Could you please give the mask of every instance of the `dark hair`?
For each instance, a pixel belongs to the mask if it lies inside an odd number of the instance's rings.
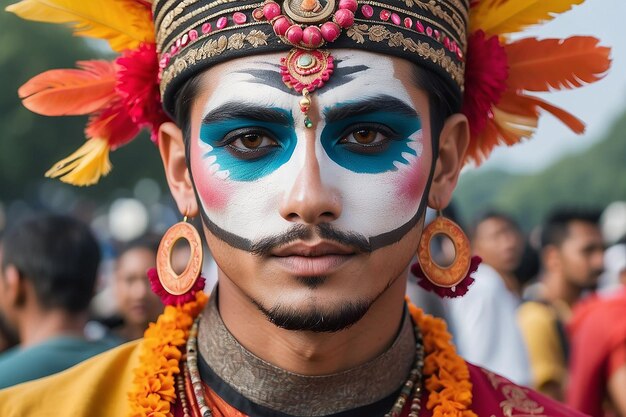
[[[478,227],[484,222],[488,220],[495,219],[500,220],[505,222],[511,226],[516,230],[521,230],[516,220],[511,216],[503,212],[494,209],[490,209],[482,212],[474,219],[470,232],[471,237],[475,238]]]
[[[160,241],[160,237],[154,234],[149,233],[121,245],[118,249],[118,257],[131,250],[139,248],[148,250],[156,255],[159,247]]]
[[[541,234],[541,247],[544,248],[550,245],[554,245],[558,247],[566,240],[569,234],[569,227],[572,222],[582,222],[598,226],[601,212],[593,209],[565,208],[559,208],[551,212],[544,223]]]
[[[425,90],[428,95],[430,111],[430,121],[433,151],[433,162],[438,156],[438,140],[445,121],[450,115],[460,112],[462,103],[462,98],[457,89],[454,88],[437,73],[428,69],[414,65],[413,80],[419,88]],[[182,131],[185,143],[188,167],[189,165],[189,138],[191,134],[190,118],[191,106],[200,86],[200,74],[189,79],[176,94],[175,101],[174,117],[177,124]]]
[[[46,309],[61,308],[72,313],[81,312],[86,310],[94,293],[98,267],[100,262],[100,251],[97,241],[87,225],[71,217],[55,215],[43,215],[23,221],[8,231],[3,240],[3,251],[2,270],[11,265],[17,269],[21,278],[29,281],[33,284],[39,304]]]

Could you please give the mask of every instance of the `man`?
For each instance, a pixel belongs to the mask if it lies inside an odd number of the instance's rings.
[[[100,257],[98,244],[87,226],[69,217],[46,215],[34,218],[17,225],[5,235],[0,253],[0,314],[3,319],[18,336],[21,344],[0,355],[0,387],[4,388],[23,382],[43,377],[61,371],[111,347],[106,344],[85,341],[82,330],[88,318],[88,305],[94,291]]]
[[[120,145],[134,127],[154,125],[168,182],[182,216],[201,217],[204,235],[219,268],[219,284],[206,307],[193,269],[201,262],[199,239],[185,222],[173,226],[163,239],[163,264],[151,282],[169,305],[140,342],[128,344],[54,379],[0,394],[1,416],[36,414],[53,403],[68,415],[209,416],[486,416],[544,412],[556,417],[576,415],[494,374],[467,363],[457,355],[443,323],[404,303],[409,264],[418,249],[426,205],[440,211],[448,204],[468,147],[470,123],[460,112],[464,79],[469,3],[461,1],[418,2],[294,1],[155,1],[150,11],[144,1],[116,4],[95,19],[93,8],[69,7],[72,22],[78,14],[81,28],[109,39],[116,49],[125,51],[113,66],[85,64],[99,81],[120,70],[118,81],[99,86],[96,102],[79,97],[95,110],[86,147],[54,167],[49,174],[76,183],[90,183],[107,170],[106,152]],[[475,48],[495,59],[497,95],[505,94],[508,63],[498,36],[487,39],[478,32]],[[469,104],[483,124],[485,144],[475,144],[470,153],[479,159],[502,135],[480,106]],[[178,238],[191,242],[190,264],[182,275],[169,272],[171,249]],[[63,15],[22,2],[11,9],[29,18],[57,21],[67,19],[67,2]],[[174,122],[156,119],[159,99]],[[105,33],[91,30],[94,21],[110,23]],[[473,98],[490,108],[494,103],[475,91]],[[153,78],[131,77],[158,66]],[[156,34],[148,35],[146,19],[154,18]],[[463,279],[469,268],[460,268],[454,278]],[[158,81],[162,96],[151,89]],[[31,83],[23,93],[39,88]],[[107,85],[117,90],[107,96]]]
[[[576,409],[595,417],[614,416],[622,416],[626,415],[626,346],[626,277],[626,243],[619,243],[612,247],[616,254],[621,252],[621,260],[615,266],[621,288],[615,292],[593,299],[585,300],[576,306],[567,330],[571,341],[571,358],[569,362],[570,373],[566,391],[567,404]]]
[[[533,386],[542,392],[558,399],[563,399],[566,378],[568,345],[564,330],[570,319],[572,309],[586,292],[593,291],[603,270],[603,259],[604,245],[598,222],[600,215],[594,212],[569,209],[557,209],[549,216],[542,229],[541,244],[542,271],[535,300],[524,302],[519,311],[519,322],[528,347],[533,377]]]
[[[524,238],[516,222],[505,214],[490,210],[476,220],[471,234],[473,252],[482,258],[482,262],[474,276],[476,280],[468,294],[460,298],[445,301],[452,333],[460,353],[468,360],[492,370],[522,385],[527,385],[530,381],[527,352],[516,319],[517,309],[520,303],[518,283],[514,273],[519,264],[523,251]]]

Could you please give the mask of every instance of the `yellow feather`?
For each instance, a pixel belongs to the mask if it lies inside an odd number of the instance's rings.
[[[110,148],[107,140],[99,138],[93,138],[88,140],[76,151],[66,158],[58,162],[49,170],[45,173],[45,177],[54,178],[60,177],[61,181],[74,185],[83,186],[95,184],[99,180],[101,176],[107,175],[111,169],[111,164],[109,158],[109,152]]]
[[[581,4],[585,0],[482,0],[470,11],[470,33],[475,31],[481,29],[488,35],[497,35],[508,34],[518,32],[529,26],[544,22],[553,19],[557,14],[565,12],[569,10],[575,5]]]
[[[154,31],[150,9],[134,0],[23,0],[21,2],[8,6],[6,10],[13,13],[26,20],[54,23],[66,23],[73,27],[75,35],[91,37],[107,40],[113,49],[118,52],[128,49],[136,48],[141,42],[154,42]]]

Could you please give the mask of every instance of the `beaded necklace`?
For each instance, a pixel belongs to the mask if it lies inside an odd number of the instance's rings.
[[[188,402],[186,396],[180,396],[184,417],[198,416],[203,417],[212,417],[213,413],[207,403],[204,393],[204,389],[198,367],[198,350],[197,341],[199,316],[194,322],[190,330],[186,346],[186,360],[183,366],[184,378],[177,379],[177,387],[181,393],[191,393],[191,397]],[[415,361],[406,381],[402,387],[399,395],[391,409],[384,417],[399,417],[408,399],[411,398],[410,412],[408,417],[418,417],[421,408],[422,370],[424,363],[424,348],[420,328],[415,325],[416,351]]]

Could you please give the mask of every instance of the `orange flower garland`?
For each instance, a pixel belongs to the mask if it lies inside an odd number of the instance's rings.
[[[172,417],[172,406],[176,400],[174,376],[181,372],[179,364],[183,354],[182,350],[188,337],[194,319],[202,310],[209,298],[200,290],[195,296],[195,300],[179,306],[167,306],[163,314],[146,331],[142,343],[140,357],[140,366],[136,369],[132,389],[128,396],[131,406],[130,417]],[[409,302],[409,310],[414,322],[421,328],[426,356],[424,363],[423,375],[426,379],[425,388],[430,392],[426,406],[432,412],[434,417],[478,417],[470,408],[472,403],[472,386],[468,367],[465,361],[457,354],[444,321],[425,314],[418,308]]]
[[[433,412],[433,417],[478,417],[470,408],[472,403],[472,385],[467,364],[456,352],[455,348],[451,341],[452,337],[447,330],[445,321],[423,313],[423,311],[412,304],[408,303],[410,313],[414,321],[422,331],[424,346],[426,355],[424,363],[423,375],[426,379],[425,386],[429,393],[428,401],[426,407]]]
[[[134,371],[133,385],[129,394],[129,400],[131,408],[130,417],[172,417],[171,409],[176,400],[175,383],[175,375],[181,372],[179,364],[183,355],[183,349],[189,334],[193,321],[200,313],[208,300],[207,294],[199,290],[195,295],[195,300],[191,301],[179,306],[167,306],[155,323],[151,323],[144,335],[139,358],[140,364]]]

